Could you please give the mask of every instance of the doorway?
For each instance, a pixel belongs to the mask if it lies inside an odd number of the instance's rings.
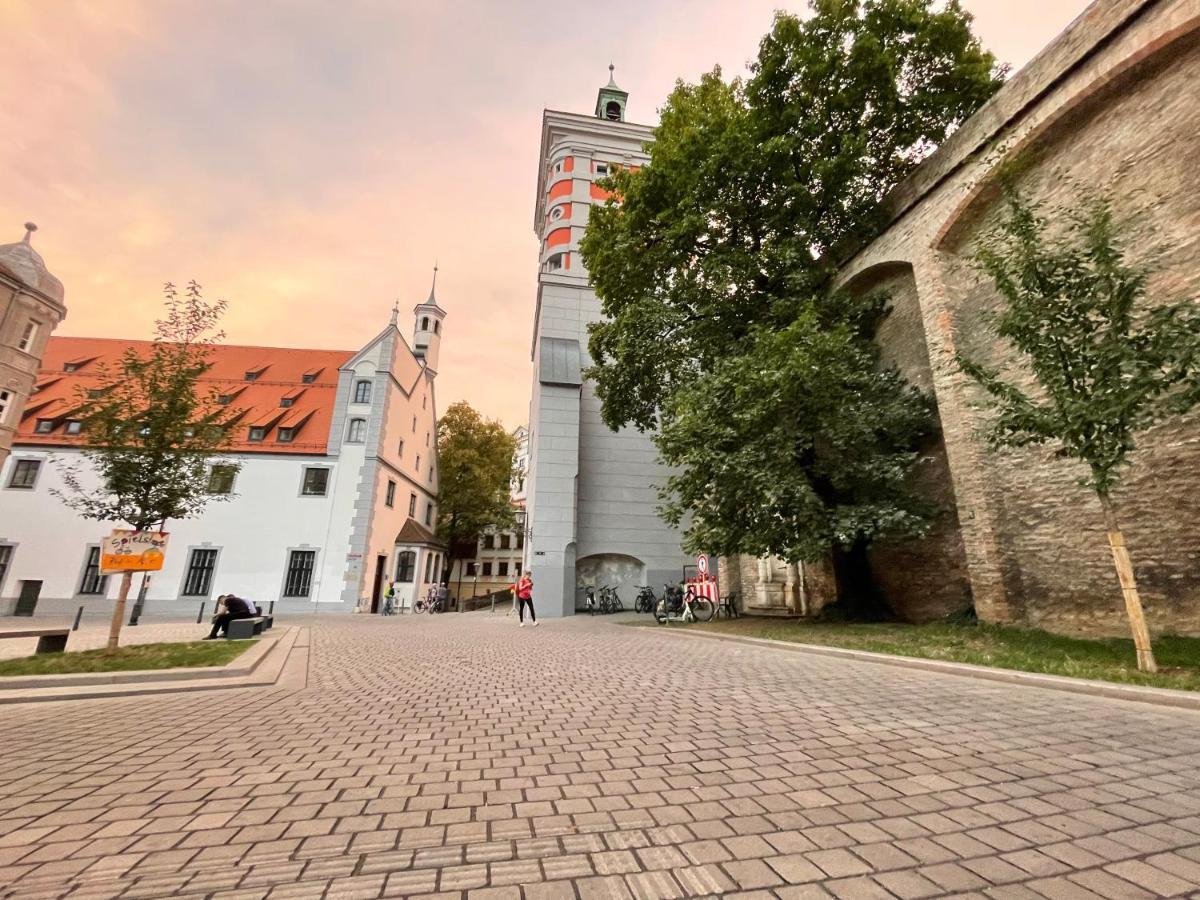
[[[40,594],[43,583],[41,580],[21,580],[20,585],[20,591],[15,612],[15,616],[33,616]]]
[[[382,586],[387,563],[387,557],[383,555],[378,555],[373,584],[371,607],[371,613],[375,614],[379,612],[380,602],[382,591]]]

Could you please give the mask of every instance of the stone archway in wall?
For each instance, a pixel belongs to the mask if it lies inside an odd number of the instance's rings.
[[[581,597],[584,588],[608,585],[616,588],[623,604],[630,609],[638,587],[645,584],[645,564],[640,559],[626,554],[607,553],[590,555],[577,559],[575,566],[577,592]]]
[[[1087,192],[1110,195],[1127,251],[1134,260],[1151,262],[1147,304],[1196,295],[1200,280],[1194,240],[1200,218],[1200,110],[1194,101],[1194,86],[1200,78],[1200,17],[1190,17],[1056,98],[1053,112],[1022,131],[1000,152],[988,155],[988,164],[945,216],[932,241],[951,324],[960,350],[987,365],[1021,371],[1021,361],[980,324],[1000,307],[994,288],[971,265],[974,244],[1002,218],[1001,175],[1010,174],[1023,194],[1042,204],[1054,221],[1057,209],[1077,209]],[[1031,447],[981,455],[994,502],[995,549],[1010,594],[1022,597],[1022,618],[1028,625],[1071,633],[1123,634],[1126,629],[1118,597],[1099,506],[1077,483],[1083,469],[1075,462],[1054,458],[1046,448]],[[1194,415],[1166,422],[1144,433],[1120,495],[1126,540],[1134,551],[1142,597],[1151,627],[1200,634],[1200,574],[1191,553],[1200,543],[1200,427]]]
[[[964,611],[972,606],[970,580],[959,520],[958,507],[935,397],[934,414],[938,417],[936,431],[919,450],[919,459],[912,476],[914,488],[933,503],[937,511],[928,536],[915,540],[875,542],[866,554],[870,573],[851,573],[866,576],[895,614],[908,621],[929,621]],[[844,287],[859,297],[881,292],[890,297],[890,310],[877,329],[876,340],[881,348],[881,363],[897,368],[909,382],[934,398],[933,374],[913,270],[908,262],[886,262],[859,273]],[[839,582],[848,577],[846,572],[838,571]]]

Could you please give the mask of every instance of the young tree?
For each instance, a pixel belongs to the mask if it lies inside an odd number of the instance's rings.
[[[123,522],[137,531],[166,527],[168,520],[196,517],[211,499],[229,499],[229,495],[209,494],[209,460],[230,445],[226,427],[236,413],[216,403],[217,387],[205,391],[200,381],[208,367],[210,347],[224,336],[214,329],[226,307],[225,301],[210,303],[203,299],[200,286],[192,281],[181,297],[170,282],[164,288],[166,313],[156,324],[156,336],[148,351],[129,347],[115,366],[98,365],[96,380],[77,395],[78,412],[86,442],[79,464],[63,466],[65,487],[57,496],[86,519]],[[111,624],[107,649],[116,650],[133,573],[124,572]],[[93,485],[97,475],[102,488],[98,491]]]
[[[693,546],[703,532],[729,552],[794,554],[818,537],[854,534],[854,543],[908,528],[919,505],[903,491],[871,491],[851,501],[840,491],[811,491],[829,475],[807,445],[819,430],[858,435],[871,431],[879,403],[898,412],[882,421],[897,433],[845,444],[844,470],[865,473],[852,483],[894,482],[897,461],[911,458],[912,411],[919,406],[899,376],[878,374],[878,357],[861,346],[878,320],[878,299],[856,304],[830,291],[838,247],[873,236],[883,220],[878,210],[882,197],[999,87],[1002,72],[970,32],[970,17],[955,0],[814,0],[810,19],[780,13],[762,42],[748,82],[725,82],[716,69],[694,85],[679,83],[663,107],[647,167],[618,171],[607,181],[615,200],[592,210],[581,250],[606,319],[590,327],[591,370],[607,426],[664,430],[659,450],[683,472],[670,484],[681,491],[665,508],[677,521],[701,499],[729,488],[730,478],[706,479],[718,464],[699,432],[683,441],[689,426],[673,419],[703,414],[704,385],[724,390],[722,403],[709,403],[706,416],[727,449],[757,447],[790,484],[767,503],[783,517],[755,516],[727,504],[702,505],[692,527]],[[872,401],[821,409],[820,424],[781,425],[774,436],[796,442],[773,447],[761,443],[763,424],[795,420],[800,396],[830,403],[839,395],[819,371],[803,364],[814,330],[830,329],[849,353],[838,369],[850,384],[870,385]],[[783,367],[761,376],[788,378],[787,389],[757,394],[733,390],[738,371],[751,379],[760,365]],[[853,529],[833,528],[841,506],[862,501],[875,511]],[[783,502],[820,503],[815,514],[790,515]]]
[[[486,420],[464,400],[451,405],[439,420],[437,441],[439,482],[437,535],[449,546],[446,573],[450,571],[463,542],[475,540],[488,526],[503,530],[513,526],[514,510],[510,501],[510,487],[517,441],[498,421]]]
[[[1091,488],[1099,499],[1137,653],[1139,670],[1157,671],[1150,638],[1113,495],[1137,445],[1137,434],[1166,418],[1186,412],[1200,402],[1200,310],[1193,299],[1144,307],[1148,269],[1129,261],[1109,201],[1101,197],[1055,215],[1066,227],[1060,228],[1011,188],[1007,193],[1007,218],[981,241],[977,260],[993,281],[1004,305],[995,323],[995,333],[1013,347],[1037,383],[1030,393],[999,371],[960,355],[959,366],[983,387],[997,414],[988,435],[993,447],[1053,444],[1059,457],[1078,460],[1088,468],[1079,484]]]

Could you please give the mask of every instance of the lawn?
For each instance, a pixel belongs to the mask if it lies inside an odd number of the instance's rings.
[[[0,676],[10,676],[150,670],[183,667],[224,666],[250,647],[251,641],[197,641],[195,642],[146,644],[121,647],[112,655],[103,650],[42,654],[18,659],[0,660]]]
[[[1200,690],[1200,639],[1165,635],[1154,640],[1154,649],[1161,673],[1148,676],[1137,671],[1132,641],[1128,639],[1083,640],[1032,630],[1000,626],[944,624],[912,625],[898,623],[866,624],[796,622],[776,619],[745,617],[687,626],[701,631],[845,648],[1049,674],[1185,690]]]

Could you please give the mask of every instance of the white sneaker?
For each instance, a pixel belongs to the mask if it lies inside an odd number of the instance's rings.
[[[524,627],[524,623],[523,621],[519,623],[519,626],[523,628]]]
[[[533,622],[534,626],[537,627],[540,623],[536,621]]]

